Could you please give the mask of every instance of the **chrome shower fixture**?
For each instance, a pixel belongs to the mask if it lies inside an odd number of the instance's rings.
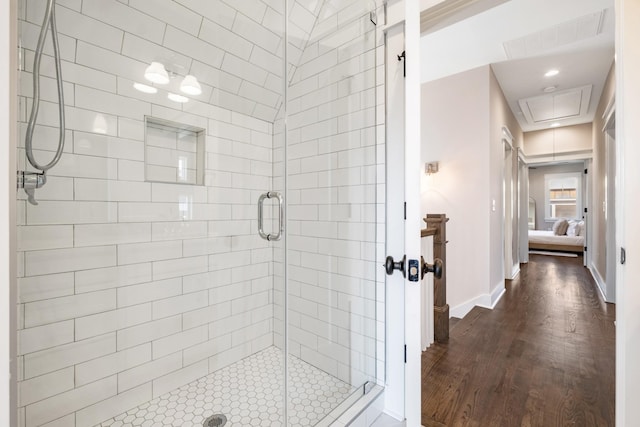
[[[29,162],[39,172],[18,171],[17,188],[23,188],[27,194],[29,203],[34,205],[38,204],[35,198],[35,189],[40,188],[46,184],[46,172],[58,163],[63,152],[65,139],[65,124],[64,101],[63,84],[61,68],[61,63],[55,17],[55,0],[48,0],[44,17],[35,51],[33,70],[33,102],[26,132],[25,147],[26,156]],[[59,125],[59,136],[58,147],[52,160],[47,165],[40,165],[36,160],[33,153],[33,135],[37,119],[40,101],[40,67],[47,30],[51,28],[52,39],[55,63],[58,99]]]

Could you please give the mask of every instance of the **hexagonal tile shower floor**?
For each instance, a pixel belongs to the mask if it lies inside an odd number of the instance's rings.
[[[250,426],[282,426],[282,352],[275,347],[271,347],[141,405],[100,424],[101,427],[165,426],[202,427],[205,420],[215,414],[224,414],[228,420],[225,426],[245,427]],[[353,388],[348,384],[294,357],[290,357],[290,369],[291,397],[289,407],[289,422],[291,426],[314,426],[351,394]]]

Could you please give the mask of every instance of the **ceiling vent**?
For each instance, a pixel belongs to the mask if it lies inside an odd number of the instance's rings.
[[[577,18],[520,38],[505,42],[503,46],[508,59],[516,59],[539,55],[569,44],[595,37],[602,32],[603,25],[606,9],[602,11],[582,16]]]
[[[593,85],[587,85],[580,87],[562,91],[555,92],[551,94],[527,98],[519,100],[518,102],[522,112],[527,121],[531,125],[560,120],[577,118],[587,114],[589,106]]]

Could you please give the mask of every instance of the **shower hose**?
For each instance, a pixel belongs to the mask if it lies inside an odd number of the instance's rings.
[[[61,157],[64,148],[65,136],[65,123],[64,104],[63,83],[61,69],[61,63],[57,33],[54,14],[55,4],[55,0],[48,0],[44,18],[37,44],[34,58],[33,71],[33,99],[31,111],[26,131],[25,148],[27,158],[30,164],[36,169],[40,170],[43,175],[51,168],[57,164]],[[33,153],[33,135],[38,113],[40,101],[40,68],[46,34],[50,25],[51,30],[55,63],[57,85],[59,121],[59,136],[58,147],[55,155],[49,163],[44,165],[39,164],[36,160]]]

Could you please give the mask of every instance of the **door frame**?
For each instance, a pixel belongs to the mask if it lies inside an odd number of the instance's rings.
[[[16,322],[17,290],[16,225],[16,153],[17,131],[17,77],[18,65],[16,48],[17,44],[17,0],[0,0],[0,93],[2,97],[0,104],[0,144],[0,326],[0,399],[0,425],[12,426],[17,425],[17,372],[15,356],[17,352],[17,326]]]
[[[604,136],[605,144],[605,156],[604,163],[606,181],[605,192],[606,222],[605,245],[605,261],[606,265],[605,292],[606,302],[616,303],[616,263],[617,259],[616,238],[615,234],[616,230],[615,204],[616,198],[616,184],[617,180],[616,161],[615,117],[615,94],[612,100],[604,115],[605,121],[602,131]]]
[[[640,90],[640,57],[634,55],[640,48],[640,27],[637,23],[637,18],[640,14],[640,3],[628,0],[616,0],[616,48],[618,63],[616,68],[617,106],[618,119],[616,125],[618,169],[618,194],[623,196],[616,199],[617,239],[618,245],[625,246],[630,257],[626,265],[617,264],[618,297],[616,339],[616,358],[617,380],[616,417],[618,425],[623,426],[640,415],[640,409],[635,403],[640,395],[640,367],[635,362],[635,358],[640,352],[640,342],[635,337],[635,331],[640,320],[640,287],[627,287],[626,283],[632,284],[640,280],[640,263],[632,258],[640,252],[640,243],[636,237],[640,234],[640,226],[635,219],[640,208],[640,199],[634,196],[640,181],[640,167],[625,167],[624,158],[640,159],[640,147],[628,141],[640,141],[640,124],[632,118],[640,116],[640,100],[634,97]],[[0,0],[0,33],[0,89],[0,93],[4,94],[0,107],[0,135],[8,144],[0,144],[0,202],[0,238],[2,242],[0,249],[0,291],[3,296],[0,300],[0,311],[3,321],[0,331],[0,425],[15,425],[16,395],[14,380],[9,381],[11,355],[15,353],[15,326],[13,322],[15,311],[15,157],[16,119],[15,96],[17,61],[14,54],[16,13],[16,0]],[[421,371],[407,371],[407,376],[419,376]],[[626,240],[625,232],[634,237]]]
[[[640,116],[640,100],[637,96],[640,91],[640,30],[637,19],[640,15],[640,2],[633,0],[615,0],[616,26],[616,148],[618,176],[616,206],[616,236],[617,248],[624,247],[628,255],[626,264],[616,263],[617,286],[616,327],[616,423],[620,426],[627,426],[640,416],[640,409],[637,404],[640,394],[640,366],[635,362],[640,354],[640,341],[636,338],[640,322],[640,287],[636,285],[640,279],[640,263],[637,258],[640,251],[640,225],[636,219],[640,206],[640,200],[637,196],[640,180],[640,169],[636,164],[640,158],[640,147],[637,143],[640,138],[640,124],[636,118]],[[628,158],[630,166],[625,165]]]
[[[518,238],[519,244],[519,263],[528,263],[529,259],[528,246],[528,224],[529,202],[529,185],[528,166],[523,152],[521,148],[518,148],[518,204],[518,224],[519,234]]]
[[[503,125],[502,130],[503,161],[502,178],[503,187],[502,190],[503,213],[502,211],[503,227],[503,269],[505,278],[511,280],[516,276],[519,270],[519,262],[517,269],[513,251],[514,243],[514,239],[517,238],[517,228],[515,231],[513,225],[516,212],[514,208],[516,196],[514,182],[514,158],[517,158],[516,150],[513,145],[513,138],[511,133],[507,127]]]

